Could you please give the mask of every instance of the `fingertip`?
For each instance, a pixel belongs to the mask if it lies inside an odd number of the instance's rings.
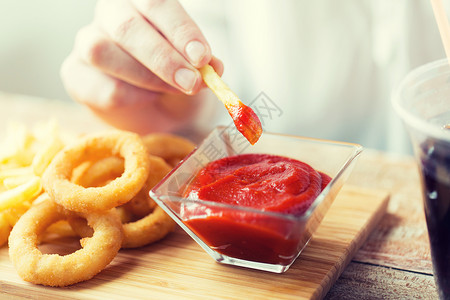
[[[203,66],[208,63],[211,59],[211,51],[209,45],[205,42],[197,40],[193,40],[189,42],[188,42],[185,47],[185,53],[190,63],[197,68],[199,68]]]
[[[213,56],[212,56],[211,60],[208,62],[213,68],[219,76],[222,76],[224,71],[224,67],[223,62],[219,59]],[[207,88],[207,86],[204,82],[203,79],[201,79],[200,84],[196,85],[196,87],[190,95],[196,94],[197,93],[201,90],[205,88]]]
[[[200,62],[200,63],[196,65],[196,68],[200,68],[204,66],[210,62],[212,58],[211,54],[209,51],[203,58]]]
[[[224,71],[224,65],[222,61],[216,57],[214,56],[212,56],[211,61],[210,59],[209,63],[214,69],[219,76],[222,76]]]
[[[184,94],[189,95],[194,95],[198,93],[203,87],[204,83],[202,77],[200,73],[196,68],[195,71],[195,80],[194,84],[192,88],[188,90],[181,90]]]

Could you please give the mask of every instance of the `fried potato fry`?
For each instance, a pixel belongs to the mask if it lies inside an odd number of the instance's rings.
[[[24,124],[16,123],[9,123],[7,129],[6,136],[4,145],[1,147],[0,160],[0,164],[11,167],[18,167],[25,166],[30,164],[34,155],[32,145],[36,138],[27,129]]]
[[[199,69],[199,70],[205,83],[214,93],[224,105],[232,118],[237,129],[252,145],[258,141],[263,131],[260,120],[254,111],[249,107],[242,103],[235,93],[223,82],[221,78],[209,64]]]
[[[29,209],[36,198],[42,191],[41,176],[55,155],[63,148],[65,143],[60,134],[56,121],[52,120],[48,122],[37,124],[30,130],[24,123],[11,123],[7,126],[4,139],[0,146],[0,246],[4,244],[4,238],[7,238],[11,229],[22,215]]]
[[[20,177],[24,176],[31,175],[33,174],[32,169],[28,166],[25,167],[9,168],[1,170],[0,171],[0,182],[4,181],[7,178]]]
[[[0,247],[4,245],[8,240],[9,234],[12,228],[9,224],[5,216],[5,213],[0,212]]]
[[[27,182],[33,178],[35,176],[31,174],[27,174],[20,176],[8,177],[3,180],[3,184],[6,190],[9,190],[14,188]]]
[[[28,199],[32,199],[38,195],[42,191],[42,187],[40,178],[36,176],[24,184],[10,190],[5,191],[0,194],[0,211],[10,208],[27,200]]]
[[[31,166],[35,175],[40,176],[44,173],[45,170],[48,166],[53,158],[59,151],[63,149],[64,145],[62,141],[58,137],[54,137],[50,142],[40,149],[37,152],[33,159]]]

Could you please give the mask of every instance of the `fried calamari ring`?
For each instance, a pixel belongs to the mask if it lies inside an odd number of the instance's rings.
[[[144,246],[159,240],[164,237],[175,228],[175,222],[166,214],[162,208],[157,205],[156,204],[154,209],[151,213],[136,221],[123,224],[124,235],[124,239],[122,244],[122,248],[134,248]],[[160,157],[150,156],[150,172],[147,180],[143,188],[139,193],[146,197],[149,202],[153,202],[149,195],[150,190],[166,175],[173,169]]]
[[[124,238],[122,245],[122,248],[134,248],[143,246],[159,240],[164,237],[175,228],[175,223],[160,207],[155,204],[150,204],[156,206],[147,215],[135,221],[128,222],[123,224]],[[140,197],[141,201],[145,199],[150,203],[154,203],[149,194],[150,190],[172,169],[162,158],[150,155],[149,157],[150,163],[150,172],[143,188],[135,197]],[[85,221],[81,218],[74,217],[69,219],[69,223],[72,227],[74,231],[78,233],[82,237],[91,236],[92,232],[92,229],[88,227]],[[120,207],[126,209],[128,208],[127,204]]]
[[[43,254],[37,247],[40,235],[52,224],[67,217],[68,211],[55,203],[49,200],[32,207],[21,217],[11,232],[9,239],[9,256],[19,275],[24,280],[32,283],[50,286],[66,286],[90,279],[102,270],[112,261],[119,251],[123,237],[122,229],[119,218],[114,209],[101,213],[80,214],[94,230],[92,237],[81,241],[82,248],[70,254],[62,256],[58,254]]]
[[[145,189],[143,188],[139,193],[128,202],[121,207],[130,213],[134,216],[134,217],[139,218],[146,216],[152,212],[157,205],[149,196],[145,194]]]
[[[162,239],[175,228],[175,223],[165,212],[160,206],[156,206],[152,213],[137,221],[123,224],[124,236],[124,240],[122,244],[122,248],[135,248],[144,246]]]
[[[91,187],[99,187],[105,185],[122,174],[124,170],[124,160],[121,158],[112,156],[93,162],[86,162],[76,168],[73,173],[71,181],[86,188]],[[132,214],[140,218],[147,215],[152,212],[156,204],[150,199],[149,195],[145,193],[144,189],[140,189],[142,190],[128,202],[119,207],[117,207],[121,215],[125,217],[121,220],[127,219],[126,223],[132,220],[127,215]]]
[[[42,179],[44,188],[54,201],[70,210],[78,212],[103,211],[124,204],[136,195],[146,181],[149,170],[149,164],[148,153],[139,136],[130,132],[114,131],[108,133],[86,136],[81,139],[74,145],[67,147],[57,154],[45,172]],[[74,168],[87,160],[94,161],[111,156],[115,156],[124,158],[124,172],[119,176],[104,186],[85,188],[70,181]]]
[[[82,165],[80,170],[73,175],[71,181],[86,188],[91,187],[99,187],[103,186],[107,184],[121,175],[124,171],[124,159],[119,157],[114,156],[110,156],[100,160],[92,162],[88,162]]]
[[[112,156],[94,162],[88,161],[85,162],[75,168],[72,175],[71,181],[86,188],[91,187],[98,187],[103,186],[121,175],[124,170],[124,160],[119,157]],[[122,223],[130,222],[133,218],[133,212],[123,207],[140,198],[139,193],[128,202],[120,206],[116,207],[118,213],[121,219]],[[134,208],[142,213],[148,214],[151,210],[148,204],[144,207],[142,204],[141,206]],[[86,236],[93,233],[90,227],[87,232],[81,235]]]
[[[191,152],[195,149],[195,144],[188,140],[182,137],[170,134],[164,133],[154,133],[144,136],[142,139],[150,154],[163,158],[170,166],[174,167],[184,158]]]
[[[158,206],[156,206],[152,213],[143,218],[133,222],[125,223],[123,225],[124,237],[121,248],[136,248],[151,244],[163,238],[175,228],[175,222],[165,213],[163,209]],[[73,217],[69,219],[69,223],[75,232],[82,238],[91,237],[94,231],[88,225],[84,219],[77,217]]]

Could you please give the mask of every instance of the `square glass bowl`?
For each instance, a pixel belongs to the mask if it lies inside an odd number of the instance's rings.
[[[234,127],[217,127],[199,146],[182,161],[150,192],[150,195],[216,262],[278,273],[286,272],[305,247],[352,170],[355,162],[362,149],[361,145],[268,133],[264,132],[258,142],[252,147],[247,141]],[[183,193],[200,169],[210,162],[225,157],[246,153],[258,153],[285,156],[305,162],[315,169],[329,175],[333,179],[313,202],[304,214],[300,216],[266,211],[245,207],[183,197]]]

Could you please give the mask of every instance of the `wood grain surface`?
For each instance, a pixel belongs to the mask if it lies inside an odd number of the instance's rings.
[[[437,299],[438,295],[435,289],[433,277],[426,274],[411,272],[368,264],[353,262],[346,269],[339,279],[339,283],[335,284],[326,297],[326,299],[338,300],[345,299],[351,300],[354,299],[371,299],[375,300],[388,299]]]
[[[65,288],[52,288],[26,283],[19,278],[9,260],[7,247],[0,248],[0,296],[19,296],[30,295],[34,298],[89,299],[129,299],[130,295],[135,299],[184,299],[188,298],[205,299],[241,299],[245,298],[260,299],[268,299],[274,297],[278,299],[320,299],[325,295],[370,233],[385,213],[389,198],[387,193],[348,186],[344,186],[308,245],[296,261],[286,273],[277,274],[217,264],[185,233],[180,228],[160,242],[150,246],[131,250],[121,250],[110,266],[91,280]],[[48,253],[66,253],[71,249],[77,249],[77,240],[63,239],[46,246]]]
[[[365,149],[349,180],[349,184],[363,188],[388,191],[391,195],[387,212],[327,294],[324,299],[437,299],[432,272],[432,268],[418,174],[414,159],[410,156],[401,156],[369,149]],[[55,116],[63,127],[82,131],[95,130],[106,127],[93,117],[91,113],[81,106],[71,103],[12,94],[0,93],[0,133],[7,121],[18,120],[30,124]],[[0,291],[16,288],[0,282]],[[161,285],[169,285],[168,280],[160,280]],[[45,299],[46,292],[44,289],[40,294]],[[24,297],[28,297],[27,291],[21,291]]]
[[[391,196],[387,212],[378,225],[355,256],[352,261],[325,298],[330,299],[438,299],[434,279],[432,275],[432,266],[423,206],[418,169],[414,158],[409,156],[402,156],[366,149],[360,158],[357,165],[348,182],[361,187],[389,190]]]

